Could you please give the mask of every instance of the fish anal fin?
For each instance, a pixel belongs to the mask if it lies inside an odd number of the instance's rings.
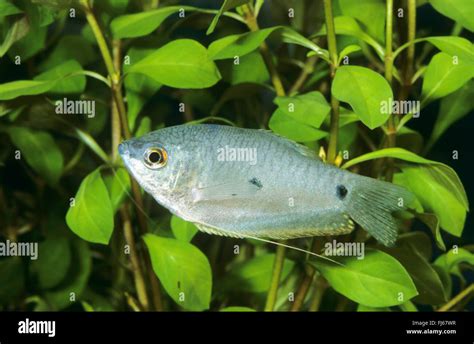
[[[244,236],[239,235],[235,233],[229,232],[210,226],[202,224],[196,223],[194,223],[199,230],[205,233],[215,235],[230,237],[237,238],[244,238]]]

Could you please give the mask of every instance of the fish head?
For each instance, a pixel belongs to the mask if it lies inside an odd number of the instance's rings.
[[[170,135],[169,131],[163,129],[148,134],[141,137],[131,139],[124,141],[119,145],[118,150],[126,168],[133,177],[145,191],[152,195],[161,204],[174,202],[171,197],[177,194],[177,189],[179,188],[178,179],[185,169],[188,158],[189,152],[183,148],[183,141],[174,135]]]

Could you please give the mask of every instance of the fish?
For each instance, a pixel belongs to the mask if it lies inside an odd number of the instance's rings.
[[[196,225],[199,230],[210,234],[240,238],[263,238],[281,240],[317,236],[341,235],[351,233],[357,224],[384,246],[392,246],[396,243],[398,226],[394,213],[406,209],[413,195],[401,186],[349,172],[322,161],[312,149],[267,130],[242,128],[212,124],[197,124],[167,127],[120,143],[118,150],[126,168],[140,186],[161,205],[177,216]]]

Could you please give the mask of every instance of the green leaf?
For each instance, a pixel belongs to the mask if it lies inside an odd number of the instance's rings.
[[[133,14],[128,14],[117,17],[111,21],[110,26],[112,34],[115,39],[131,38],[145,36],[151,33],[159,27],[165,19],[181,10],[182,9],[186,11],[197,10],[196,8],[188,6],[167,6],[165,7],[161,7],[157,9]]]
[[[338,292],[357,303],[372,307],[386,307],[399,305],[409,300],[418,294],[415,285],[407,272],[401,264],[394,258],[387,254],[380,251],[372,250],[368,250],[365,254],[365,258],[361,261],[355,257],[345,258],[340,261],[344,266],[318,261],[311,261],[310,263],[315,266],[328,281],[331,286]]]
[[[187,242],[190,242],[195,235],[198,231],[197,227],[192,223],[184,220],[177,216],[173,215],[171,219],[171,228],[174,235],[176,239]]]
[[[209,308],[211,296],[212,282],[212,275],[210,265],[206,256],[196,247],[186,242],[168,238],[159,237],[152,234],[146,234],[143,238],[148,248],[151,258],[153,269],[169,296],[179,305],[186,309],[196,311],[205,310]]]
[[[3,304],[9,303],[17,299],[23,292],[25,288],[25,270],[21,258],[17,257],[10,257],[0,260],[0,282],[2,287],[0,289],[0,302]]]
[[[450,167],[444,164],[434,161],[426,159],[404,149],[400,148],[389,148],[365,154],[351,160],[344,164],[342,168],[346,169],[356,164],[369,160],[388,157],[402,160],[414,163],[421,164],[421,166],[401,165],[404,177],[399,179],[403,185],[410,189],[416,196],[426,211],[435,213],[440,220],[440,224],[442,228],[455,235],[461,234],[466,212],[469,208],[468,200],[463,185],[455,171]],[[453,201],[449,205],[453,208],[449,209],[443,205],[449,202],[442,197],[447,197]]]
[[[83,143],[88,147],[99,157],[106,163],[110,162],[109,161],[109,157],[107,155],[99,145],[90,134],[75,127],[73,129],[74,134],[77,139]]]
[[[219,311],[222,312],[254,312],[257,310],[247,307],[235,306],[231,306],[229,307],[223,308]]]
[[[8,100],[27,95],[34,95],[41,94],[46,92],[54,86],[55,82],[50,80],[43,81],[25,80],[20,80],[18,81],[14,81],[2,84],[0,84],[0,100]]]
[[[270,286],[272,275],[275,254],[265,254],[237,264],[230,269],[228,276],[226,276],[226,285],[227,289],[242,292],[252,292],[256,293],[267,292]],[[294,266],[294,262],[289,259],[285,259],[282,269],[280,280],[280,282],[284,281],[287,278]]]
[[[0,84],[0,100],[10,100],[21,96],[36,95],[50,91],[60,93],[65,91],[70,92],[81,92],[85,87],[85,80],[82,68],[77,61],[70,60],[36,77],[35,80],[21,80]],[[70,81],[67,79],[73,79]]]
[[[437,246],[441,249],[441,250],[446,251],[446,247],[442,236],[440,230],[439,220],[436,214],[424,213],[423,214],[417,213],[416,216],[418,218],[430,228],[432,233],[435,238]],[[409,184],[407,182],[401,183],[394,181],[396,185],[397,184],[401,185],[405,185]],[[399,174],[402,175],[404,174]]]
[[[49,92],[60,94],[81,93],[85,90],[86,84],[86,78],[83,74],[75,75],[79,72],[83,70],[81,65],[76,60],[69,60],[35,77],[34,80],[45,81],[49,80],[55,83],[48,91]]]
[[[240,34],[230,35],[215,41],[210,44],[208,48],[209,55],[212,59],[216,60],[232,58],[236,56],[241,57],[257,49],[264,40],[272,33],[281,27],[273,27],[269,28],[263,29],[257,31]]]
[[[130,67],[129,73],[138,73],[147,75],[159,83],[169,86],[179,88],[204,88],[212,86],[220,80],[221,76],[214,62],[209,58],[207,50],[198,42],[190,39],[178,39],[167,44]]]
[[[471,100],[474,99],[474,82],[472,80],[455,92],[444,98],[441,102],[439,113],[430,138],[427,145],[430,147],[436,142],[451,125],[464,117],[474,109],[474,102]]]
[[[8,52],[9,55],[12,60],[17,56],[20,56],[22,63],[35,55],[45,48],[47,32],[47,27],[30,27],[29,32],[23,37],[14,43]]]
[[[353,36],[363,41],[372,46],[379,57],[383,59],[384,55],[384,48],[373,38],[364,31],[357,22],[354,18],[347,16],[339,16],[334,18],[334,22],[336,34],[341,35],[346,35]],[[326,36],[326,29],[324,25],[321,30],[312,36]]]
[[[429,0],[430,4],[435,8],[435,10],[459,23],[470,31],[474,31],[474,2],[470,0]]]
[[[74,293],[76,300],[79,300],[86,287],[92,268],[92,260],[91,253],[87,244],[87,243],[81,240],[72,240],[72,256],[73,260],[70,266],[65,283],[61,283],[59,286],[45,294],[45,298],[49,304],[53,307],[53,310],[60,310],[72,305],[71,297],[71,293]]]
[[[219,19],[223,14],[225,12],[230,10],[234,8],[245,4],[249,2],[251,0],[224,0],[218,12],[215,16],[211,22],[209,27],[206,32],[207,35],[210,35],[214,31]]]
[[[100,169],[96,169],[84,178],[78,190],[73,203],[70,207],[66,215],[66,222],[70,229],[81,238],[90,242],[103,244],[107,245],[113,232],[114,224],[114,217],[113,210],[107,188],[101,176]]]
[[[474,47],[472,43],[468,40],[464,38],[460,37],[452,36],[437,36],[433,37],[429,37],[422,39],[430,42],[443,52],[449,55],[454,56],[458,56],[461,61],[470,64],[474,63]]]
[[[160,88],[161,84],[145,74],[131,73],[133,74],[127,74],[124,79],[124,83],[127,96],[128,114],[128,120],[130,128],[133,130],[135,127],[136,118],[146,103]],[[147,56],[152,54],[154,50],[150,49],[140,49],[132,48],[128,51],[127,55],[130,61],[130,64],[123,63],[123,67],[124,73],[128,73],[131,66],[137,63]]]
[[[467,206],[467,202],[463,188],[461,192],[455,189],[458,185],[459,180],[454,171],[435,165],[427,165],[413,166],[403,165],[401,168],[404,175],[403,180],[407,183],[402,185],[414,193],[422,205],[425,211],[436,214],[439,219],[441,228],[454,235],[460,237],[462,233],[466,216]]]
[[[414,163],[425,164],[432,164],[449,167],[446,165],[439,162],[427,159],[420,156],[414,153],[399,147],[393,148],[387,148],[364,154],[349,161],[342,166],[342,168],[346,169],[362,162],[382,158],[394,158]]]
[[[224,80],[229,82],[231,85],[235,85],[245,83],[265,84],[269,80],[270,76],[260,52],[254,51],[244,56],[240,57],[238,63],[234,61],[223,61],[219,63],[219,68],[221,71]]]
[[[54,22],[56,10],[48,6],[43,6],[45,5],[37,2],[43,1],[45,0],[33,0],[37,3],[33,6],[24,6],[25,11],[32,26],[35,29],[47,26]]]
[[[423,304],[438,305],[447,301],[447,296],[445,292],[443,284],[436,271],[431,266],[422,253],[418,251],[416,244],[410,239],[417,239],[413,237],[400,237],[397,243],[397,247],[391,248],[381,248],[386,252],[398,260],[405,268],[413,280],[419,295],[414,298],[412,301]]]
[[[38,275],[39,286],[44,289],[48,289],[56,286],[65,278],[71,263],[71,249],[67,238],[63,237],[52,237],[40,243],[38,250],[40,253],[38,256],[38,260],[33,261],[32,267]]]
[[[113,170],[113,175],[107,176],[103,179],[109,193],[109,196],[112,207],[114,213],[118,210],[123,201],[130,190],[130,178],[127,172],[124,168],[118,168],[115,170]]]
[[[344,151],[346,150],[350,152],[351,150],[351,146],[355,141],[357,139],[358,133],[358,125],[355,123],[353,123],[348,125],[342,126],[340,124],[339,128],[338,141],[337,143],[338,151]]]
[[[423,101],[431,100],[443,97],[457,90],[470,80],[474,75],[474,65],[464,64],[460,59],[456,65],[453,59],[454,58],[442,52],[435,55],[430,62],[424,75],[424,79],[422,89]]]
[[[387,148],[375,151],[361,155],[355,158],[350,160],[343,165],[342,166],[343,169],[346,169],[355,165],[363,162],[381,158],[388,158],[386,157],[394,158],[410,162],[424,164],[443,164],[430,160],[426,159],[412,152],[406,150],[402,148],[394,147],[396,148]]]
[[[344,16],[353,17],[362,23],[368,35],[375,38],[378,42],[384,42],[386,9],[383,1],[379,0],[360,0],[356,1],[350,0],[338,0],[339,6]]]
[[[458,275],[456,276],[461,276],[461,272],[459,268],[459,264],[465,263],[474,266],[474,254],[467,250],[463,248],[453,248],[444,254],[440,256],[435,260],[434,265],[438,266],[448,273]]]
[[[281,31],[279,31],[281,35],[282,39],[285,43],[296,44],[304,47],[311,50],[310,55],[317,55],[325,61],[330,62],[328,50],[321,48],[311,40],[303,36],[296,31],[288,27],[283,27]]]
[[[386,80],[379,74],[365,67],[353,66],[342,66],[337,71],[332,86],[332,94],[341,101],[349,103],[354,111],[359,117],[363,123],[371,129],[373,129],[385,123],[390,115],[389,109],[383,111],[383,104],[388,103],[390,99],[393,99],[393,94],[390,86]]]
[[[151,119],[148,117],[142,117],[142,118],[135,132],[135,136],[138,137],[142,136],[152,131],[151,126]]]
[[[13,4],[6,0],[1,0],[0,3],[0,19],[4,17],[16,14],[17,14],[24,12]]]
[[[343,59],[347,56],[354,52],[360,51],[361,49],[362,48],[358,45],[355,45],[351,44],[342,49],[342,50],[339,54],[338,60],[338,64],[340,64]]]
[[[42,131],[38,131],[25,127],[8,127],[7,131],[14,145],[18,148],[28,164],[51,185],[56,185],[62,173],[63,167],[63,157],[59,148],[56,144],[53,138],[48,132]]]
[[[327,136],[327,132],[320,130],[306,124],[298,122],[293,118],[285,114],[284,110],[278,109],[272,114],[269,123],[269,128],[276,133],[283,136],[295,141],[300,142],[309,142],[316,141],[326,136]]]
[[[0,58],[3,57],[13,44],[17,41],[26,36],[30,28],[29,23],[26,17],[21,17],[19,18],[15,18],[13,22],[10,26],[3,42],[0,46]]]
[[[257,49],[271,34],[275,32],[281,35],[283,41],[287,43],[300,45],[311,50],[311,55],[318,55],[327,61],[329,60],[328,54],[327,50],[321,48],[313,42],[292,29],[280,26],[276,26],[246,33],[227,36],[211,43],[209,47],[209,55],[215,60],[233,58],[237,56],[243,56]]]
[[[431,264],[432,268],[437,272],[442,282],[448,299],[452,297],[453,282],[451,277],[449,273],[442,268],[434,264]]]
[[[359,304],[357,308],[357,312],[390,312],[391,310],[387,307],[383,307],[379,308],[366,306],[361,304]]]
[[[464,38],[455,36],[435,36],[429,37],[416,39],[401,46],[393,53],[393,59],[395,59],[403,50],[407,48],[411,45],[416,43],[428,41],[435,46],[440,50],[445,53],[451,56],[457,56],[462,62],[472,64],[474,63],[474,47],[472,43],[468,40]]]
[[[279,110],[283,112],[290,117],[301,123],[309,125],[316,128],[319,128],[329,113],[331,109],[324,96],[319,91],[313,91],[305,94],[301,94],[294,96],[284,96],[276,97],[274,101],[276,105],[278,105]]]
[[[39,65],[39,70],[44,71],[50,69],[62,63],[63,61],[74,60],[78,61],[80,65],[85,66],[91,63],[97,59],[97,54],[94,47],[84,37],[77,35],[66,35],[61,37],[48,57]]]
[[[404,303],[400,305],[399,304],[400,309],[404,312],[418,312],[418,308],[415,306],[413,302],[409,301],[408,301]]]

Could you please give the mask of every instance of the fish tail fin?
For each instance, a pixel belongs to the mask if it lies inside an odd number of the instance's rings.
[[[407,204],[411,204],[412,194],[402,187],[386,182],[362,176],[357,176],[357,180],[351,194],[351,198],[348,203],[348,207],[347,211],[351,218],[377,240],[386,246],[393,246],[397,238],[397,224],[395,219],[391,213],[405,209]]]

